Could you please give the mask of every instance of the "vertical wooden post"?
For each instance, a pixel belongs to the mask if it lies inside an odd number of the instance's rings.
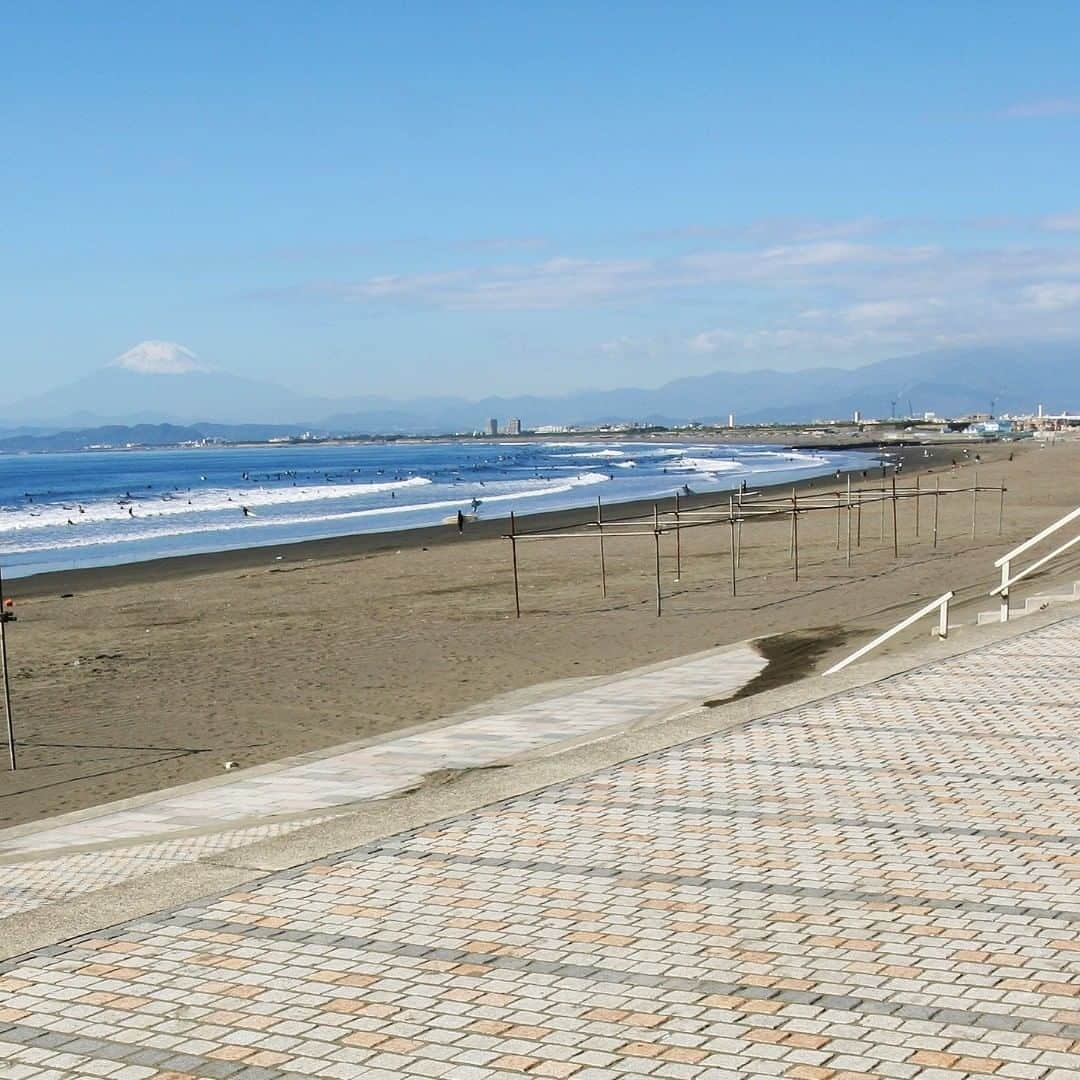
[[[915,536],[917,540],[920,535],[920,519],[921,501],[920,478],[916,473],[915,480]]]
[[[794,579],[797,583],[799,579],[798,525],[798,519],[797,496],[795,489],[793,489],[792,504],[792,540]]]
[[[851,479],[850,475],[847,476],[847,492],[846,503],[847,507],[846,520],[846,566],[850,568],[852,559],[852,502]]]
[[[792,527],[789,536],[789,559],[794,560],[795,531],[795,514],[794,509],[797,504],[797,495],[796,488],[793,487],[791,499],[792,501]]]
[[[886,515],[886,509],[885,505],[887,496],[887,491],[885,482],[886,474],[886,468],[883,466],[880,496],[880,509],[879,540],[884,541],[884,534]]]
[[[743,523],[742,509],[743,501],[742,494],[743,496],[741,485],[738,494],[739,515],[736,530],[736,566],[741,569],[741,543]]]
[[[999,517],[998,534],[1000,537],[1003,533],[1004,515],[1004,508],[1006,488],[1004,480],[1002,479],[1000,489]]]
[[[733,598],[737,595],[737,564],[736,541],[736,533],[734,507],[734,500],[729,496],[729,519],[730,541],[730,561],[731,589]]]
[[[654,503],[654,530],[655,556],[655,580],[656,602],[656,614],[659,618],[662,614],[661,556],[660,551],[660,537],[658,507]]]
[[[972,541],[976,539],[977,525],[977,509],[978,487],[978,469],[974,474],[974,481],[972,489],[972,513],[971,536]]]
[[[517,554],[516,552],[515,521],[514,512],[511,511],[509,517],[510,532],[509,537],[511,542],[514,592],[515,610],[515,615],[518,620],[521,616]]]
[[[836,492],[837,503],[836,516],[836,549],[838,552],[841,548],[842,514],[842,496],[840,492]]]
[[[896,478],[894,473],[892,479],[892,520],[893,538],[894,558],[898,558],[898,512],[897,501]]]
[[[939,529],[940,482],[940,476],[935,478],[934,508],[933,521],[933,546],[935,549],[938,545]]]
[[[599,537],[599,545],[602,591],[602,595],[605,599],[607,595],[606,564],[601,498],[597,496],[597,522]]]
[[[675,493],[675,507],[674,511],[675,521],[676,551],[676,581],[681,580],[681,539],[680,516],[680,497],[678,492]]]
[[[6,622],[5,618],[6,610],[3,606],[3,587],[2,572],[0,572],[0,676],[3,682],[3,690],[10,768],[12,772],[17,770],[17,762],[13,715],[10,692],[9,670],[6,641]]]

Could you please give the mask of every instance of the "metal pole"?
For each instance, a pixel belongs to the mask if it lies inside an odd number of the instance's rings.
[[[861,548],[862,523],[863,493],[861,488],[857,494],[857,538],[856,543],[857,547]]]
[[[976,540],[977,513],[978,479],[978,471],[976,470],[974,474],[974,484],[972,490],[973,497],[972,502],[972,515],[971,540]]]
[[[10,692],[9,673],[6,640],[6,623],[5,618],[6,610],[3,606],[3,592],[2,571],[0,571],[0,671],[2,675],[10,769],[14,772],[17,768],[15,734]]]
[[[1003,534],[1004,512],[1004,506],[1006,489],[1004,480],[1002,480],[1000,490],[999,519],[998,535],[1001,536]]]
[[[842,514],[842,504],[841,502],[842,496],[840,492],[836,492],[837,502],[836,527],[836,549],[838,552],[841,548]]]
[[[920,512],[921,502],[920,477],[916,473],[915,482],[915,536],[917,540],[920,535]]]
[[[935,483],[934,504],[933,527],[933,546],[935,549],[938,545],[939,529],[940,484],[940,477],[935,477]]]
[[[516,549],[515,526],[515,521],[514,512],[511,511],[509,517],[510,530],[509,537],[511,541],[515,611],[515,617],[519,620],[521,615],[518,570],[518,563]]]
[[[894,473],[892,479],[892,516],[893,536],[894,558],[898,558],[898,537],[897,504],[896,479]]]
[[[847,494],[846,503],[847,507],[846,522],[846,566],[850,568],[852,559],[852,507],[851,478],[849,474],[847,478]]]
[[[654,530],[655,552],[655,577],[656,599],[656,615],[661,617],[662,611],[661,568],[660,543],[660,536],[658,516],[658,507],[654,503]]]
[[[880,517],[879,540],[884,541],[884,534],[886,515],[885,505],[887,492],[885,481],[886,471],[883,467],[881,488],[880,507]]]
[[[675,508],[674,513],[675,519],[676,551],[676,581],[681,580],[681,540],[680,517],[680,497],[678,492],[675,493]]]
[[[607,595],[606,564],[601,499],[598,495],[597,500],[597,522],[599,537],[600,561],[602,585],[602,595],[605,599]]]

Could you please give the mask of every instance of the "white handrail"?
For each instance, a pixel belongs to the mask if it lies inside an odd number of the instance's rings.
[[[836,673],[931,612],[936,609],[940,609],[938,633],[941,638],[947,638],[949,621],[948,612],[949,602],[954,596],[954,592],[950,591],[926,605],[849,656],[824,672],[825,676]]]
[[[994,566],[999,567],[1025,552],[1045,538],[1076,519],[1080,516],[1080,507],[1078,507],[1060,519],[995,561]]]
[[[1080,534],[1077,535],[1037,561],[993,589],[988,595],[992,596],[997,595],[1003,590],[1022,580],[1041,567],[1080,542]]]
[[[994,562],[994,566],[1001,568],[1001,582],[988,595],[1000,595],[1000,622],[1004,623],[1008,621],[1010,614],[1010,586],[1026,577],[1080,541],[1080,535],[1040,559],[1016,575],[1011,575],[1011,563],[1013,559],[1080,517],[1080,507],[1079,506]]]

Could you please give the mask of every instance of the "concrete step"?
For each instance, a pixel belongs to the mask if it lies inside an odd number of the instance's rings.
[[[1010,620],[1022,617],[1042,611],[1053,604],[1075,602],[1080,600],[1080,581],[1073,583],[1071,592],[1047,594],[1038,594],[1025,598],[1023,606],[1014,605],[1010,612]],[[993,611],[979,612],[976,618],[976,625],[985,625],[1000,622],[1000,609],[996,607]]]

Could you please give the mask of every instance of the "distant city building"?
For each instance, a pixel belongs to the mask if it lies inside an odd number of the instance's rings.
[[[487,433],[491,436],[495,436],[499,434],[498,422],[497,418],[490,418],[487,423]]]
[[[506,428],[507,434],[514,436],[520,435],[522,431],[522,424],[520,418],[512,417],[508,419]]]
[[[987,419],[976,422],[968,426],[966,430],[969,434],[986,435],[997,435],[1009,433],[1013,430],[1013,425],[1011,421],[1001,419],[997,420],[993,420]]]
[[[574,430],[564,425],[541,425],[532,430],[537,434],[563,434]]]
[[[736,428],[735,415],[733,412],[729,413],[728,422],[728,428]]]
[[[862,418],[860,410],[856,409],[853,413],[853,423],[857,425],[860,423]]]

